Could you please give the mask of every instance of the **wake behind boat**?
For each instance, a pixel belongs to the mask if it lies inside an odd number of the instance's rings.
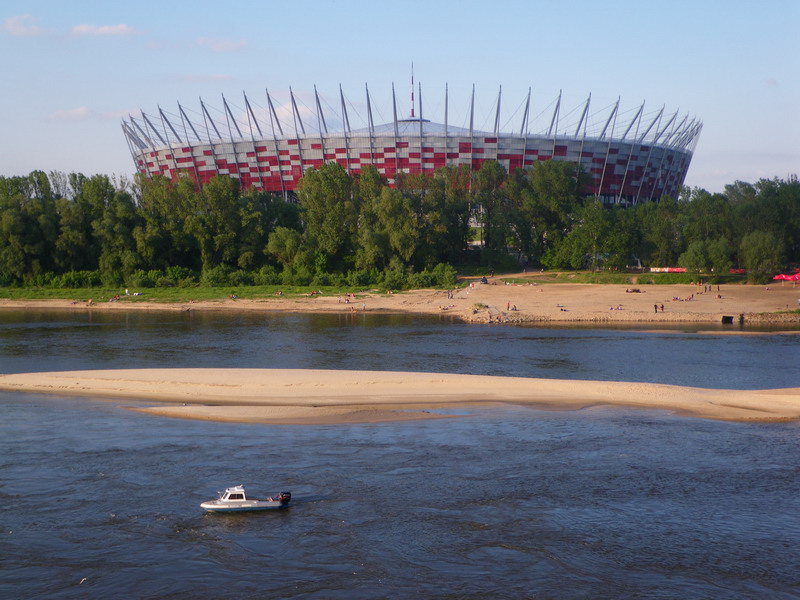
[[[286,508],[291,498],[291,492],[282,492],[274,497],[269,497],[264,500],[252,499],[248,499],[243,485],[239,485],[231,488],[226,488],[224,492],[220,492],[217,499],[204,502],[199,505],[205,510],[211,512],[230,512],[253,511],[279,509]]]

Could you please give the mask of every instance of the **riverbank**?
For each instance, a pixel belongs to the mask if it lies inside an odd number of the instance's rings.
[[[139,296],[122,296],[118,299],[24,300],[0,300],[0,309],[138,310],[205,311],[210,310],[345,313],[375,312],[449,316],[455,320],[473,323],[648,323],[721,323],[725,317],[734,324],[773,325],[777,324],[800,325],[800,288],[787,283],[765,286],[739,285],[707,286],[687,285],[656,285],[642,286],[606,284],[539,283],[531,277],[521,274],[512,278],[518,283],[509,284],[506,279],[490,278],[486,284],[475,279],[467,287],[449,291],[425,290],[391,293],[355,291],[353,295],[334,295],[316,294],[298,297],[277,296],[254,299],[223,297],[218,300],[166,303],[148,301],[146,290]]]
[[[132,369],[13,374],[0,376],[0,389],[9,391],[88,396],[109,399],[131,399],[157,403],[152,406],[132,408],[140,412],[167,417],[215,421],[283,424],[322,424],[375,422],[449,417],[453,410],[509,404],[549,410],[573,410],[602,405],[634,407],[669,411],[688,416],[729,421],[787,421],[800,419],[800,388],[765,390],[718,390],[656,384],[597,381],[575,381],[508,377],[401,372],[291,369]]]

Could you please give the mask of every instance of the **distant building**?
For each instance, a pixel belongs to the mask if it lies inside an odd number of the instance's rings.
[[[371,164],[393,184],[399,172],[432,174],[444,165],[467,165],[476,170],[487,160],[497,160],[509,172],[548,160],[570,161],[590,176],[588,194],[600,196],[607,203],[631,203],[659,199],[662,195],[679,196],[703,124],[699,120],[660,109],[647,114],[644,105],[622,113],[619,100],[595,113],[591,106],[591,96],[577,107],[564,111],[560,94],[544,115],[544,126],[536,126],[530,116],[530,91],[517,112],[523,113],[517,130],[500,131],[501,92],[493,109],[495,126],[489,131],[474,128],[475,92],[470,97],[469,126],[458,127],[448,122],[449,97],[445,87],[443,117],[436,122],[423,118],[421,86],[415,103],[412,90],[411,116],[399,119],[394,87],[391,100],[392,120],[375,126],[371,94],[366,90],[366,127],[350,128],[352,108],[340,88],[336,111],[313,90],[313,110],[302,103],[298,110],[298,95],[289,90],[289,101],[276,109],[273,97],[267,92],[261,109],[244,94],[243,106],[235,107],[223,97],[221,109],[212,109],[201,100],[199,112],[188,112],[180,103],[176,114],[158,108],[158,112],[125,118],[121,124],[137,170],[145,175],[188,176],[202,185],[218,174],[238,178],[243,186],[287,195],[295,190],[304,171],[335,161],[352,175]]]

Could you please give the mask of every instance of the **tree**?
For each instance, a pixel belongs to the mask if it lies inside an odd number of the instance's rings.
[[[645,261],[652,266],[670,266],[676,264],[679,256],[683,250],[682,223],[680,208],[677,202],[666,195],[657,203],[646,203],[637,206],[638,212],[642,219],[643,232],[645,245]]]
[[[444,234],[440,239],[442,244],[439,248],[438,254],[440,261],[456,262],[468,247],[470,235],[470,189],[473,175],[471,169],[465,164],[457,167],[445,167],[439,170],[435,176],[435,184],[439,194],[443,194],[442,208],[444,225]]]
[[[502,165],[495,161],[487,160],[481,166],[474,178],[473,187],[473,194],[474,204],[479,207],[480,220],[482,225],[483,245],[490,250],[501,250],[506,247],[509,230],[507,223],[503,190],[506,177],[506,172]]]
[[[421,232],[416,225],[415,218],[409,199],[405,197],[397,190],[386,187],[382,189],[376,208],[376,214],[378,223],[383,232],[388,243],[389,259],[396,257],[406,265],[410,264],[417,249],[417,243]]]
[[[202,264],[197,241],[189,232],[186,222],[187,216],[198,210],[196,206],[197,190],[194,182],[187,178],[171,181],[161,176],[157,176],[149,179],[139,175],[136,180],[135,194],[139,196],[138,212],[142,222],[134,230],[136,249],[147,268],[152,269],[179,266],[199,271]]]
[[[303,210],[302,216],[309,245],[326,256],[329,264],[341,263],[347,256],[353,253],[358,226],[359,204],[353,192],[353,183],[351,178],[338,163],[326,163],[319,169],[314,169],[306,172],[297,190],[298,199]]]
[[[0,177],[0,275],[20,281],[27,277],[54,270],[55,241],[58,235],[58,219],[53,198],[43,189],[31,184],[32,177],[18,177],[4,178]],[[33,179],[37,180],[38,176],[34,175]]]
[[[136,242],[134,236],[135,229],[141,226],[141,220],[136,211],[136,207],[129,193],[118,190],[112,197],[104,208],[102,215],[93,221],[92,230],[99,247],[98,267],[104,279],[111,283],[119,283],[128,275],[141,267],[141,258],[136,249]]]
[[[568,235],[555,247],[545,255],[545,263],[550,268],[559,268],[570,267],[577,270],[588,265],[594,272],[605,259],[604,244],[610,230],[609,212],[604,208],[602,200],[596,199],[587,202],[575,212],[575,225]]]
[[[225,176],[214,176],[206,183],[199,194],[195,195],[196,204],[186,217],[185,225],[187,233],[193,236],[200,250],[202,269],[207,270],[223,264],[233,266],[237,264],[238,254],[238,243],[241,226],[241,219],[238,188],[238,180]]]
[[[574,210],[580,205],[579,192],[581,180],[572,164],[562,161],[550,160],[535,163],[527,172],[528,188],[522,190],[520,198],[520,226],[529,228],[530,244],[530,256],[535,263],[547,252],[553,251],[558,244],[571,230]]]
[[[730,237],[733,231],[733,210],[727,197],[721,194],[711,194],[704,189],[694,188],[689,195],[689,201],[680,203],[680,208],[684,216],[683,238],[687,244],[697,241],[706,241],[720,238],[724,236]]]
[[[115,193],[115,188],[106,175],[95,175],[89,178],[79,173],[71,173],[69,177],[73,191],[72,197],[61,197],[56,202],[59,219],[59,233],[56,243],[56,263],[63,271],[78,270],[95,270],[99,265],[100,247],[95,237],[92,224],[100,219]]]
[[[713,272],[718,275],[724,274],[729,272],[733,265],[731,258],[732,250],[730,242],[724,236],[708,243],[707,248],[709,261]]]
[[[685,252],[681,254],[678,260],[678,265],[691,272],[708,272],[710,269],[710,262],[708,248],[708,244],[702,240],[697,240],[690,243]]]
[[[285,267],[292,264],[301,248],[302,244],[302,236],[298,231],[284,227],[277,227],[269,236],[267,244],[267,252],[276,258]]]
[[[748,234],[743,238],[740,249],[740,255],[747,270],[749,280],[756,282],[768,280],[771,275],[779,271],[783,265],[783,249],[780,241],[772,232],[757,230]]]
[[[622,205],[616,204],[607,212],[608,220],[608,229],[604,240],[602,249],[605,259],[605,267],[613,269],[623,269],[635,262],[634,258],[638,239],[638,224],[635,220],[634,213]]]

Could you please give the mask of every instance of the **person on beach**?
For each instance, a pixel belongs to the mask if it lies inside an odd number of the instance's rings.
[[[654,307],[655,313],[658,313],[658,308],[659,308],[657,304],[655,304]]]

